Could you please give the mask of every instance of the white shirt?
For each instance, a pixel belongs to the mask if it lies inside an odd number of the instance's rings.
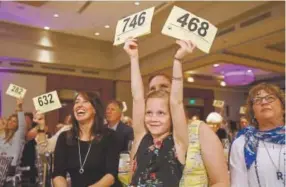
[[[111,127],[110,127],[108,123],[108,128],[110,129],[114,129],[112,130],[116,131],[117,127],[119,123],[119,121],[117,124]]]
[[[261,187],[284,187],[283,180],[277,180],[277,171],[276,167],[280,168],[280,172],[285,175],[285,145],[281,145],[270,143],[260,141],[257,154],[257,164],[258,168],[257,169],[260,181]],[[236,139],[231,148],[230,161],[231,183],[231,187],[259,187],[259,186],[255,169],[255,163],[252,164],[249,170],[247,170],[245,162],[244,154],[245,136],[243,135]],[[271,160],[267,152],[266,147],[270,155]],[[275,167],[272,162],[271,159],[274,161]],[[280,154],[280,164],[279,161],[279,152]]]

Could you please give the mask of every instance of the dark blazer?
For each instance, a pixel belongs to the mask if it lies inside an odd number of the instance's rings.
[[[118,143],[120,152],[127,151],[128,151],[128,145],[129,141],[134,139],[134,135],[133,130],[132,128],[125,124],[121,121],[120,121],[117,127],[116,132],[117,135],[120,142]]]

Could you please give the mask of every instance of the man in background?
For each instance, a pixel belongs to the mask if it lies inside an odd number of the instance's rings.
[[[130,151],[131,147],[130,146],[132,145],[129,145],[132,141],[134,137],[133,133],[133,129],[129,126],[123,123],[121,120],[123,108],[123,106],[122,102],[115,100],[113,100],[109,102],[106,108],[106,113],[105,113],[107,124],[106,124],[108,128],[113,129],[117,134],[120,140],[119,144],[117,144],[121,147],[119,148],[121,152],[126,151]]]

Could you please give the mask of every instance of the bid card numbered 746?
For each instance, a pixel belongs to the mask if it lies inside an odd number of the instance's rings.
[[[154,7],[147,9],[137,13],[133,14],[118,21],[116,29],[116,32],[113,45],[119,45],[123,43],[130,37],[137,37],[145,35],[151,33],[151,24],[154,11]]]

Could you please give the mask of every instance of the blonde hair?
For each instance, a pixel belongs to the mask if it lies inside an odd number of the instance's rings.
[[[166,99],[168,107],[169,115],[170,115],[171,127],[171,131],[173,131],[173,127],[172,118],[170,111],[170,107],[169,102],[170,93],[168,91],[164,90],[156,90],[149,92],[147,95],[145,103],[146,105],[148,100],[149,99],[153,98]]]
[[[7,122],[5,130],[5,138],[4,136],[5,143],[6,143],[10,142],[12,138],[13,138],[15,133],[18,129],[18,116],[16,114],[12,114],[7,120]],[[17,120],[17,128],[13,129],[8,129],[7,126],[9,122],[14,116]]]

